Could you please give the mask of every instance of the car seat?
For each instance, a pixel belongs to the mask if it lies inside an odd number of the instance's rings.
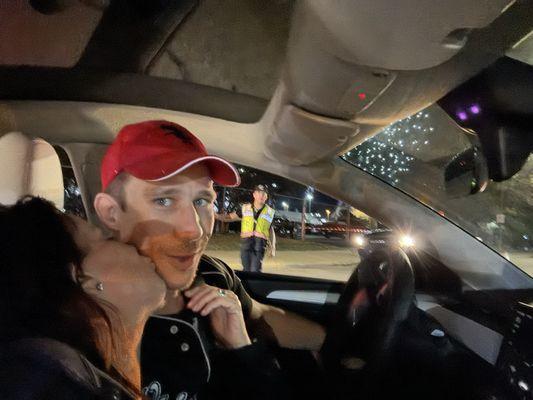
[[[23,196],[28,195],[40,196],[54,203],[58,209],[63,209],[64,197],[63,179],[61,166],[58,155],[52,145],[40,138],[30,138],[19,132],[10,132],[0,136],[0,204],[9,205],[14,203]]]

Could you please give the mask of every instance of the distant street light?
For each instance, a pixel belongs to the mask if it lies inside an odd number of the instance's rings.
[[[313,195],[311,193],[307,193],[306,196],[306,198],[309,202],[309,212],[311,212],[311,201],[312,203]]]
[[[330,216],[331,210],[327,209],[325,210],[327,217],[327,221],[331,220],[330,219]]]
[[[285,211],[288,211],[289,207],[289,204],[287,202],[283,201],[282,203],[282,207],[283,207]]]

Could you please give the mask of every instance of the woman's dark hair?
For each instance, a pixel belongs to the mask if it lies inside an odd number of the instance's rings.
[[[82,275],[81,266],[83,255],[74,240],[72,233],[75,228],[74,222],[58,211],[53,204],[43,199],[34,197],[26,197],[12,206],[0,206],[0,341],[9,341],[29,337],[47,337],[66,343],[80,351],[94,364],[106,370],[128,386],[133,387],[112,366],[115,357],[111,320],[101,305],[88,295],[76,281],[76,277]]]

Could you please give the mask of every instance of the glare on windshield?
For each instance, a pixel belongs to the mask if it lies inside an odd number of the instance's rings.
[[[438,106],[434,105],[407,118],[390,125],[373,137],[368,139],[342,156],[345,160],[409,194],[448,218],[475,237],[486,244],[533,277],[533,214],[531,210],[533,203],[533,157],[530,157],[520,172],[507,181],[490,183],[484,192],[471,195],[467,194],[457,197],[452,197],[446,192],[444,183],[444,169],[457,155],[473,146],[463,130],[461,130]]]

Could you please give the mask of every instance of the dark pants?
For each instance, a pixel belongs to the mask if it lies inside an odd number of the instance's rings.
[[[267,243],[267,240],[257,237],[250,237],[241,239],[241,259],[244,271],[257,272],[261,272],[263,260]]]

